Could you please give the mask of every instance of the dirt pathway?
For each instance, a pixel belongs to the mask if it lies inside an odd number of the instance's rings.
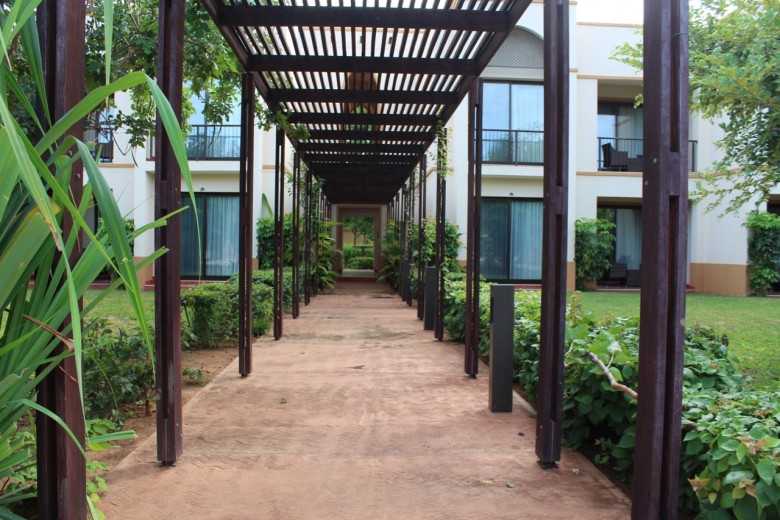
[[[266,337],[254,344],[254,374],[240,380],[235,361],[185,406],[185,452],[175,468],[158,468],[153,436],[109,473],[110,490],[100,505],[109,519],[168,518],[241,519],[628,519],[629,503],[583,456],[566,451],[559,469],[544,472],[537,466],[534,451],[534,421],[517,398],[513,414],[491,414],[487,409],[487,370],[475,381],[463,376],[461,345],[436,342],[416,318],[416,313],[380,284],[343,283],[333,294],[322,294],[302,309],[300,320],[285,319],[285,337],[278,342]]]

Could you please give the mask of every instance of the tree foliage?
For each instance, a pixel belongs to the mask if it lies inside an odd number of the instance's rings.
[[[699,7],[692,9],[690,17],[690,69],[691,107],[707,118],[720,119],[724,137],[716,143],[723,152],[723,158],[702,174],[705,180],[697,185],[697,197],[713,196],[709,210],[726,202],[725,212],[734,212],[747,204],[764,202],[780,180],[780,0],[702,0]],[[643,46],[624,44],[616,49],[613,58],[641,69]]]
[[[578,288],[584,287],[585,282],[600,279],[609,269],[611,265],[609,256],[613,249],[615,238],[614,232],[615,224],[607,220],[601,219],[580,218],[575,223],[575,249],[576,281]]]
[[[363,242],[373,237],[374,226],[373,217],[357,216],[346,216],[343,222],[344,228],[349,229],[353,234],[353,245],[357,245],[358,238],[363,236]]]
[[[746,226],[750,232],[748,243],[748,264],[749,284],[752,293],[763,297],[772,289],[772,284],[780,279],[780,216],[765,212],[755,212],[747,218]]]
[[[183,90],[183,127],[194,112],[193,100],[198,97],[203,103],[203,117],[211,124],[223,124],[231,115],[238,103],[242,70],[234,54],[199,0],[186,0],[184,44]],[[157,73],[157,54],[159,2],[151,0],[126,0],[113,3],[113,22],[112,71],[114,76],[120,76],[132,71],[142,71],[154,78]],[[131,146],[140,146],[155,129],[155,111],[148,89],[137,89],[131,93],[131,112],[118,111],[111,115],[103,115],[101,122],[113,128],[123,127],[129,133]],[[87,51],[86,62],[87,88],[91,89],[105,81],[104,63],[105,57],[105,21],[103,0],[87,0]],[[276,125],[282,126],[287,134],[300,139],[306,139],[305,127],[290,125],[284,114],[271,112],[258,101],[255,108],[258,126],[266,130]]]

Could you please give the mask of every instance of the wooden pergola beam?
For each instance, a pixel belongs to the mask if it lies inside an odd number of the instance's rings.
[[[381,141],[415,141],[424,142],[432,140],[434,136],[433,132],[417,131],[400,131],[346,130],[309,130],[309,141],[324,140],[358,140]]]
[[[269,89],[266,100],[272,103],[293,102],[326,103],[354,103],[409,104],[435,105],[452,104],[458,102],[456,92],[370,90],[350,89]]]
[[[511,29],[511,21],[506,11],[491,11],[452,9],[436,9],[373,7],[272,6],[230,5],[219,7],[216,20],[220,26],[233,27],[253,26],[280,27],[302,26],[307,27],[324,27],[393,29],[399,27],[408,29],[466,31],[467,32],[505,32]]]
[[[417,114],[360,114],[338,113],[312,113],[293,113],[288,116],[288,122],[296,124],[332,124],[343,125],[372,126],[376,125],[381,126],[421,126],[434,127],[437,123],[438,119],[435,115]]]
[[[253,55],[248,58],[247,68],[255,72],[307,72],[382,73],[448,75],[475,76],[479,74],[476,60],[472,59],[401,58],[389,57],[322,56],[284,55]]]
[[[423,145],[372,144],[374,143],[363,144],[359,143],[344,143],[340,144],[318,143],[307,143],[300,143],[298,147],[298,152],[338,152],[362,154],[409,154],[407,155],[422,154],[425,150]]]

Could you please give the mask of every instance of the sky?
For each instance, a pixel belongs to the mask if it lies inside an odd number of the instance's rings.
[[[578,21],[583,22],[624,23],[642,23],[643,13],[643,0],[578,0],[577,5],[577,15]]]

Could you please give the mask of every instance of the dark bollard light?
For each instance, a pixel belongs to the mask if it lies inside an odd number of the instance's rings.
[[[436,301],[437,296],[436,291],[436,281],[438,276],[437,267],[426,267],[424,289],[425,293],[424,302],[424,330],[434,330],[435,325]]]
[[[490,353],[489,380],[489,407],[492,412],[511,412],[513,403],[513,337],[514,315],[514,285],[491,285]]]

